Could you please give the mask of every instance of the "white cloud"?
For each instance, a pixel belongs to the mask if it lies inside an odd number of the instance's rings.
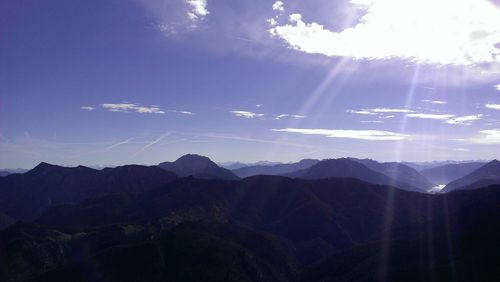
[[[90,111],[94,110],[95,108],[91,106],[81,106],[80,109]]]
[[[457,117],[451,118],[446,121],[446,123],[450,124],[465,125],[469,125],[472,121],[476,121],[481,119],[484,116],[481,114],[477,114],[479,115],[472,115]]]
[[[387,108],[386,108],[372,108],[374,109],[370,109],[352,110],[353,109],[347,110],[347,112],[355,114],[368,115],[377,115],[389,113],[411,113],[415,111],[408,109]],[[392,114],[390,117],[394,117]]]
[[[422,100],[422,102],[434,104],[436,104],[443,105],[448,103],[446,101],[434,100]]]
[[[376,120],[368,120],[364,121],[359,121],[362,123],[384,123],[384,121]]]
[[[235,116],[240,117],[251,119],[249,118],[255,118],[264,116],[264,114],[256,113],[247,111],[235,110],[236,111],[231,111]]]
[[[187,13],[188,18],[195,22],[200,20],[202,19],[210,13],[207,9],[207,1],[205,0],[185,0],[188,5],[190,9]]]
[[[372,109],[367,109],[370,111],[377,113],[410,113],[415,111],[408,109],[404,109],[386,108],[376,108]]]
[[[480,137],[472,139],[473,144],[474,143],[483,144],[500,144],[500,129],[492,129],[488,130],[483,130],[479,132],[483,135]]]
[[[495,85],[493,86],[495,89],[500,91],[500,84]]]
[[[486,104],[485,107],[490,109],[499,110],[500,110],[500,104]]]
[[[107,104],[101,104],[102,107],[110,111],[115,112],[135,112],[140,113],[161,114],[165,114],[165,111],[161,110],[158,106],[141,106],[137,104],[129,103],[121,103],[113,104],[109,103]]]
[[[302,134],[309,135],[320,135],[331,138],[342,138],[355,139],[375,141],[385,141],[406,140],[411,136],[398,133],[386,131],[372,130],[343,130],[321,129],[312,129],[290,128],[285,128],[283,129],[272,129],[272,131],[281,132],[285,132]]]
[[[434,114],[416,113],[410,113],[412,114],[408,114],[407,117],[425,119],[446,120],[456,117],[454,115],[446,114]]]
[[[365,13],[355,26],[346,28],[338,32],[332,31],[317,23],[305,23],[299,15],[291,18],[289,23],[270,27],[269,31],[271,35],[284,40],[292,48],[303,52],[322,54],[329,56],[344,56],[367,60],[382,60],[396,58],[422,63],[464,65],[472,65],[486,63],[500,63],[500,9],[488,0],[375,0],[351,0],[350,4],[359,6]]]
[[[300,119],[305,118],[307,117],[303,115],[299,115],[283,114],[279,114],[281,115],[277,115],[274,119],[276,120],[280,120],[284,118]]]
[[[372,112],[368,110],[347,110],[348,113],[358,114],[365,115],[377,115],[377,113]]]
[[[302,19],[302,15],[297,13],[293,13],[295,14],[291,14],[289,17],[289,20],[293,22],[296,22]]]
[[[167,110],[166,112],[172,113],[176,113],[188,115],[194,115],[194,113],[189,111],[173,110]]]
[[[273,3],[272,8],[275,11],[284,12],[284,3],[281,1],[277,1]]]
[[[474,121],[480,120],[483,116],[482,114],[473,115],[461,116],[457,116],[450,114],[436,114],[416,113],[407,114],[407,117],[414,118],[426,119],[441,120],[448,124],[461,125],[470,125],[471,122]]]

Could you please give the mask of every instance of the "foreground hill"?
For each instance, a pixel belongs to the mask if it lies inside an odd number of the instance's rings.
[[[159,164],[158,166],[163,169],[176,173],[179,177],[193,176],[197,178],[208,179],[218,179],[235,180],[239,178],[234,173],[227,169],[218,166],[217,164],[206,157],[193,154],[189,154],[181,157],[173,162],[164,162]]]
[[[49,206],[64,203],[76,203],[82,200],[119,192],[137,194],[168,183],[177,177],[174,173],[166,171],[154,166],[149,167],[136,165],[130,165],[113,168],[106,168],[102,170],[97,170],[82,166],[74,167],[63,167],[45,163],[41,163],[33,169],[23,174],[13,174],[0,179],[0,211],[14,218],[21,219],[31,219],[39,215]]]
[[[295,163],[284,164],[266,165],[261,165],[247,166],[232,170],[236,175],[242,178],[257,175],[282,175],[296,171],[306,169],[319,162],[319,160],[309,159],[305,159]]]
[[[238,181],[212,180],[189,178],[177,179],[164,186],[137,195],[125,194],[113,194],[75,204],[52,207],[33,223],[18,222],[0,233],[0,280],[5,281],[432,281],[496,281],[500,274],[497,267],[499,247],[496,241],[500,233],[499,187],[435,195],[409,192],[386,186],[376,185],[354,179],[335,179],[305,180],[274,176],[255,176]]]
[[[383,174],[398,182],[410,184],[412,186],[417,187],[423,190],[427,191],[436,186],[424,176],[415,169],[402,163],[392,162],[379,163],[379,162],[369,159],[357,159],[353,158],[351,159],[360,163],[373,170]]]
[[[471,173],[448,184],[442,189],[442,192],[447,192],[464,189],[470,190],[471,189],[475,189],[483,187],[485,185],[500,184],[500,161],[494,160],[477,169],[472,172]]]
[[[307,179],[320,179],[333,177],[342,178],[353,178],[376,184],[391,185],[406,190],[410,191],[425,192],[426,190],[412,184],[400,181],[402,177],[394,178],[389,177],[389,176],[369,168],[365,165],[357,161],[346,158],[342,158],[340,159],[330,159],[321,161],[307,169],[286,174],[286,176]]]
[[[475,170],[486,164],[485,162],[473,162],[469,163],[448,164],[439,166],[427,169],[421,171],[421,174],[428,178],[432,182],[437,184],[444,185],[449,183],[454,180],[458,179],[465,176],[469,174]]]

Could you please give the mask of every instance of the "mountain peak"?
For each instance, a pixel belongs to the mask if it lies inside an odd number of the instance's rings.
[[[214,162],[207,157],[194,154],[187,154],[182,156],[173,162],[165,162],[158,164],[159,167],[169,171],[173,172],[182,177],[190,176],[194,176],[200,178],[209,178],[232,179],[238,179],[238,177],[228,170],[220,167]]]
[[[177,159],[175,162],[179,162],[190,161],[188,162],[195,161],[203,161],[209,163],[213,163],[215,164],[211,159],[205,156],[203,156],[195,154],[186,154]]]
[[[39,163],[39,164],[29,171],[27,172],[36,173],[42,173],[58,168],[60,168],[60,166],[55,165],[44,162]]]

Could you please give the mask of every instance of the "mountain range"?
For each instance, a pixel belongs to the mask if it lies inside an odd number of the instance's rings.
[[[12,281],[494,281],[499,277],[497,240],[500,235],[500,186],[443,194],[416,193],[348,178],[331,178],[315,180],[295,179],[278,176],[253,176],[238,181],[216,179],[178,178],[164,185],[138,194],[116,193],[75,203],[52,206],[34,221],[18,222],[0,232],[0,281]]]

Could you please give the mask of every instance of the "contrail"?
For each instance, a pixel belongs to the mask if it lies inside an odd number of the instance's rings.
[[[156,144],[162,140],[166,137],[168,137],[171,133],[172,132],[168,132],[162,135],[158,138],[152,142],[147,144],[140,149],[135,155],[139,154],[140,153],[150,147]]]
[[[129,143],[133,138],[130,138],[126,140],[121,142],[116,143],[106,148],[108,150],[118,146],[121,145]]]

